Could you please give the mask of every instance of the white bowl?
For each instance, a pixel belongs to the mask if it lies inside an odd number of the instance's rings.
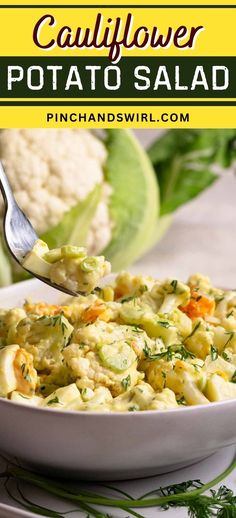
[[[3,453],[15,456],[34,468],[56,475],[77,477],[96,480],[112,480],[142,477],[173,470],[195,462],[211,454],[216,450],[236,442],[236,400],[215,403],[205,406],[199,406],[162,411],[148,411],[133,413],[88,413],[35,408],[11,402],[0,398],[0,448]],[[35,280],[23,282],[0,290],[0,307],[9,307],[21,304],[25,298],[31,296],[33,301],[45,300],[51,302],[58,301],[58,292]]]

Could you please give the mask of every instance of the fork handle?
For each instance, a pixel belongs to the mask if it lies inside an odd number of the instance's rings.
[[[2,193],[6,206],[11,205],[9,204],[15,203],[15,199],[13,193],[6,175],[2,164],[0,161],[0,189]]]

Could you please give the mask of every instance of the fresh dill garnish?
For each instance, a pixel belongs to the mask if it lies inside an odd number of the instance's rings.
[[[67,331],[67,327],[64,321],[63,320],[64,316],[61,312],[60,314],[55,316],[51,317],[52,322],[52,326],[55,327],[56,325],[60,325],[62,329],[63,335]]]
[[[129,374],[127,377],[122,379],[121,382],[121,384],[125,391],[127,391],[131,384],[131,377]]]
[[[130,406],[128,409],[129,412],[137,411],[139,409],[135,406]]]
[[[144,342],[144,346],[143,351],[145,358],[149,358],[150,354],[150,347],[149,349],[146,339]]]
[[[224,360],[226,361],[230,361],[230,359],[226,352],[224,350],[221,355]]]
[[[29,382],[29,384],[32,380],[31,381],[31,376],[29,374],[29,370],[27,370],[26,374],[24,376],[25,381]]]
[[[210,356],[211,354],[211,360],[214,361],[218,358],[218,350],[215,346],[214,348],[214,345],[211,345]]]
[[[30,398],[28,396],[24,396],[22,393],[18,393],[19,396],[23,398],[28,400]]]
[[[199,321],[192,331],[184,340],[184,342],[188,339],[192,337],[198,329],[200,327],[201,323],[201,321]]]
[[[96,286],[98,287],[94,288],[95,289],[91,291],[91,294],[96,294],[94,295],[98,294],[102,294],[100,293],[104,294],[101,292],[103,292],[103,288]]]
[[[136,325],[132,325],[132,331],[136,333],[143,333],[143,329],[140,328]]]
[[[25,369],[26,367],[26,363],[22,363],[20,368],[21,368],[22,375],[24,375]]]
[[[61,404],[57,396],[55,396],[55,397],[48,401],[47,404],[49,406],[55,404]]]
[[[225,297],[223,296],[219,296],[221,297],[215,297],[215,302],[217,306],[222,300],[224,300]]]
[[[225,334],[228,335],[229,335],[229,337],[225,344],[224,345],[225,348],[228,344],[233,338],[235,334],[235,332],[233,331],[226,331]]]
[[[180,344],[173,344],[164,349],[158,353],[150,354],[150,350],[144,349],[144,353],[147,359],[151,361],[153,361],[161,359],[167,359],[165,360],[170,361],[174,358],[184,360],[189,358],[193,359],[196,357],[195,354],[187,350],[184,345]]]
[[[126,302],[132,301],[132,300],[136,299],[136,296],[129,296],[127,297],[122,299],[121,302],[122,304]]]
[[[85,342],[81,342],[77,345],[79,345],[79,349],[84,349],[85,348],[87,344],[83,343]]]
[[[177,400],[178,405],[186,406],[187,404],[185,399],[183,395],[182,397],[176,397],[176,402]]]
[[[20,367],[21,369],[22,375],[25,381],[29,382],[29,383],[31,382],[31,378],[29,372],[29,368],[26,367],[26,363],[22,363]]]
[[[167,329],[171,327],[173,327],[173,323],[172,325],[169,321],[165,320],[158,320],[157,323],[158,324],[162,327],[167,328]]]
[[[235,369],[233,376],[232,375],[231,381],[232,383],[236,383],[236,371]]]
[[[176,293],[178,284],[178,281],[176,280],[171,280],[173,281],[169,284],[173,287],[173,293]]]
[[[226,318],[228,318],[233,315],[234,311],[233,308],[231,311],[226,314]]]
[[[36,324],[41,321],[45,327],[60,328],[61,328],[62,335],[63,339],[63,347],[65,347],[69,344],[72,332],[68,327],[68,323],[70,325],[63,313],[62,311],[60,314],[52,316],[44,315],[38,318],[37,317]]]
[[[224,518],[235,518],[236,514],[236,497],[232,490],[223,485],[216,489],[211,489],[218,484],[228,476],[236,467],[236,459],[235,457],[229,467],[212,480],[204,484],[199,480],[190,480],[175,484],[157,488],[134,499],[132,496],[115,487],[109,486],[109,496],[103,495],[105,486],[103,486],[101,494],[86,490],[83,485],[79,490],[75,490],[67,485],[63,486],[63,483],[58,484],[57,480],[50,479],[34,472],[26,470],[15,464],[8,462],[6,470],[0,474],[2,479],[6,478],[6,484],[11,480],[10,488],[14,487],[11,482],[15,481],[15,492],[7,488],[9,496],[16,500],[20,505],[29,510],[29,503],[36,509],[37,505],[25,497],[19,485],[21,481],[45,491],[45,495],[51,494],[75,504],[78,511],[86,511],[86,515],[92,518],[112,518],[111,515],[101,510],[100,506],[122,510],[126,515],[131,515],[141,518],[145,517],[135,510],[139,508],[153,509],[153,516],[158,514],[158,508],[163,511],[180,507],[186,508],[190,518],[209,518],[213,517]],[[61,516],[61,514],[47,508],[45,516]],[[120,497],[110,495],[112,491],[120,493]],[[136,410],[135,406],[128,408],[131,412]],[[204,494],[208,490],[209,494]],[[157,508],[156,512],[153,507]],[[39,510],[42,511],[43,507]]]
[[[144,285],[140,286],[139,291],[141,295],[145,292],[148,291],[148,287],[145,283]]]

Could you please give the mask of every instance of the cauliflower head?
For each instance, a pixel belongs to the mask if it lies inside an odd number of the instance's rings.
[[[99,183],[102,187],[102,194],[87,237],[87,244],[90,250],[95,253],[105,247],[111,238],[111,223],[108,211],[108,202],[111,192],[110,186],[105,182],[103,169],[107,154],[106,148],[100,139],[93,135],[90,131],[83,129],[58,129],[54,128],[46,129],[32,128],[28,129],[3,129],[0,134],[0,157],[2,161],[17,201],[22,209],[30,220],[39,236],[58,224],[66,213],[79,202],[85,199]],[[0,199],[1,211],[3,208],[3,203]]]

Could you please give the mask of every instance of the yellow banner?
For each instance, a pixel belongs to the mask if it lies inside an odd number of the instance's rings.
[[[236,10],[234,6],[202,6],[198,3],[185,6],[181,3],[181,7],[165,6],[159,2],[154,6],[145,4],[133,7],[129,2],[129,7],[122,7],[115,3],[106,8],[78,2],[76,6],[72,4],[58,7],[54,7],[55,3],[47,4],[47,7],[38,7],[30,4],[13,8],[0,6],[0,42],[1,56],[89,56],[108,56],[109,48],[79,48],[75,45],[78,38],[81,43],[86,29],[90,29],[92,37],[96,28],[96,23],[100,14],[98,44],[102,41],[105,31],[109,31],[108,44],[114,36],[115,31],[119,29],[117,39],[121,41],[127,28],[128,33],[127,42],[128,48],[121,44],[121,56],[155,56],[159,57],[168,56],[235,56],[236,42],[233,36],[235,32],[235,16]],[[167,46],[154,48],[151,44],[152,35],[154,40],[160,37],[163,42],[167,41]],[[144,48],[138,47],[134,43],[140,45],[146,41],[148,34],[149,38]],[[127,22],[127,16],[131,14],[131,23]],[[67,42],[69,46],[59,47]],[[156,27],[154,37],[152,30]],[[117,26],[118,17],[121,21]]]
[[[236,2],[229,0],[226,5],[219,1],[195,1],[180,0],[179,4],[174,0],[161,1],[151,0],[145,3],[140,0],[117,0],[111,4],[106,0],[99,4],[94,0],[88,3],[81,0],[70,0],[66,3],[61,0],[22,3],[17,0],[13,3],[7,0],[0,3],[0,97],[1,127],[54,127],[58,126],[151,128],[158,127],[234,127],[236,103],[236,42],[235,38]]]
[[[97,106],[92,108],[87,106],[82,107],[74,106],[67,107],[23,106],[25,107],[0,106],[0,115],[1,127],[9,128],[12,127],[49,127],[71,127],[94,128],[98,127],[103,128],[127,127],[132,128],[153,128],[151,129],[164,128],[235,128],[236,114],[236,106],[193,106],[175,107],[165,106],[148,108],[144,106],[133,107],[127,108],[126,106],[112,107]]]

